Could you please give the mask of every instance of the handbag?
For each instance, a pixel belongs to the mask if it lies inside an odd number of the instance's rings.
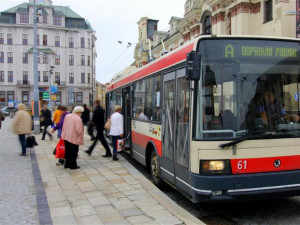
[[[104,126],[104,127],[106,130],[110,130],[111,126],[111,119],[108,119]]]
[[[55,149],[56,150],[55,153],[55,158],[57,158],[64,159],[65,157],[65,144],[63,139],[60,139],[58,143],[57,144],[57,145]]]
[[[125,150],[125,139],[117,139],[117,152],[121,152]]]
[[[33,147],[38,145],[38,143],[36,141],[35,136],[28,136],[26,139],[26,147],[29,148],[33,148]]]

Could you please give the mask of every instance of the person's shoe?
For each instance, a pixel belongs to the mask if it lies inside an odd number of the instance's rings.
[[[85,152],[90,156],[91,156],[92,151],[90,150],[86,150]]]
[[[109,155],[106,154],[102,155],[102,157],[112,157],[112,155]]]
[[[45,140],[45,138],[43,138],[40,140]]]
[[[72,170],[79,169],[81,167],[79,166],[75,167],[77,168],[69,168]]]
[[[120,159],[115,156],[114,155],[112,160],[114,161],[118,161]]]
[[[95,137],[91,137],[90,141],[92,141],[96,139]]]
[[[28,155],[24,154],[20,153],[19,156],[26,156]]]
[[[63,163],[57,162],[56,165],[58,166],[63,165]]]

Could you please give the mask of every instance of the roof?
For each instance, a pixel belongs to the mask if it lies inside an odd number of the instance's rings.
[[[42,4],[36,4],[36,8],[43,7],[53,8],[54,14],[57,15],[62,15],[66,17],[71,18],[84,19],[70,8],[71,7],[65,6],[46,5]],[[3,13],[14,13],[22,11],[27,11],[28,7],[34,5],[31,3],[23,3],[21,4],[11,8],[4,11],[1,12]]]

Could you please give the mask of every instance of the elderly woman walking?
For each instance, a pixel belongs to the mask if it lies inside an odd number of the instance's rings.
[[[123,120],[124,122],[123,116],[121,113],[121,107],[120,105],[116,105],[115,108],[115,113],[112,114],[111,119],[111,125],[110,134],[112,138],[113,150],[113,158],[111,158],[115,161],[119,160],[117,157],[117,140],[123,138]]]
[[[31,133],[32,123],[31,117],[30,116],[26,111],[26,106],[23,104],[18,104],[17,108],[17,112],[13,120],[12,125],[13,132],[19,136],[19,138],[22,150],[22,153],[18,154],[21,156],[26,156],[26,143],[25,134],[27,134]]]
[[[66,115],[64,120],[61,137],[65,142],[65,163],[64,168],[77,169],[81,167],[77,166],[77,161],[76,163],[79,147],[79,145],[83,145],[84,143],[84,138],[83,140],[84,132],[84,127],[82,122],[81,115],[84,110],[81,106],[76,106],[73,110],[72,114],[70,114]]]

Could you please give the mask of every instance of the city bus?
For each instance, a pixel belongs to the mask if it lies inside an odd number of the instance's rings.
[[[200,36],[140,68],[121,73],[114,77],[107,89],[106,102],[107,116],[112,115],[115,105],[121,105],[124,118],[124,135],[130,156],[145,166],[151,174],[155,185],[160,186],[167,183],[189,198],[192,202],[217,201],[235,201],[295,196],[300,194],[300,125],[299,121],[300,95],[300,41],[296,39],[268,37],[240,36],[211,36]]]

